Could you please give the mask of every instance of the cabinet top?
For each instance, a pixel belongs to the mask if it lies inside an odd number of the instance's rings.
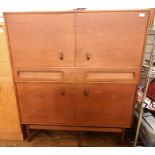
[[[79,8],[72,10],[70,10],[66,11],[68,10],[62,11],[21,11],[15,12],[17,11],[13,12],[4,12],[4,14],[22,14],[20,13],[25,14],[43,14],[54,13],[58,14],[61,13],[59,14],[64,13],[96,13],[111,12],[138,12],[142,11],[145,12],[143,11],[147,12],[145,11],[149,12],[151,9],[126,9],[122,10],[124,9],[117,10],[119,9],[115,10],[88,10],[84,8]]]

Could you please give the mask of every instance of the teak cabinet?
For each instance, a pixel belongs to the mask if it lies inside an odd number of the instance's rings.
[[[121,132],[130,127],[132,119],[135,95],[140,73],[146,34],[149,22],[150,10],[128,10],[124,11],[85,11],[49,12],[5,13],[5,18],[8,36],[13,67],[14,78],[17,90],[17,94],[21,119],[21,124],[25,124],[30,128],[43,128],[63,130],[73,130],[104,131]]]

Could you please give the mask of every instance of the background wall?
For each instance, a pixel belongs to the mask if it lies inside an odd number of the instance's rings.
[[[102,9],[123,9],[150,8],[155,8],[155,0],[113,0],[10,0],[0,0],[0,12],[9,11],[29,11],[50,10],[72,10],[73,8],[77,8],[82,7],[87,8],[91,10]]]

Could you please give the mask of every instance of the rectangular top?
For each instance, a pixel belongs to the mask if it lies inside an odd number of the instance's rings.
[[[24,11],[10,12],[4,12],[5,15],[5,13],[10,14],[8,13],[14,14],[14,13],[16,14],[20,13],[18,14],[22,13],[29,14],[35,13],[33,14],[41,14],[56,13],[61,13],[59,14],[64,13],[88,13],[99,12],[97,13],[102,12],[136,12],[143,11],[141,12],[145,11],[148,11],[149,13],[150,9],[124,9],[110,10],[94,10],[80,9],[74,9],[76,10],[71,10],[57,11]]]

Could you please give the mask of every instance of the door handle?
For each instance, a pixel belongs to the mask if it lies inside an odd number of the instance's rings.
[[[65,94],[65,90],[66,89],[62,88],[60,90],[60,95],[64,96]]]
[[[90,53],[86,53],[86,59],[89,60],[90,60],[91,56],[91,54]]]
[[[63,52],[60,52],[59,56],[60,60],[63,60],[64,59],[64,55]]]
[[[89,90],[86,88],[84,91],[84,95],[87,96],[89,95]]]

